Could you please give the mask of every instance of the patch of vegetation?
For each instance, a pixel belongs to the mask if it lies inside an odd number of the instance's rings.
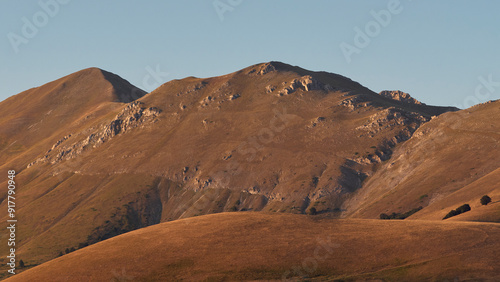
[[[485,195],[480,199],[480,203],[483,205],[487,205],[491,202],[491,198],[487,195]]]
[[[317,185],[319,181],[319,178],[317,177],[313,177],[312,179],[312,183],[314,186],[318,186]]]
[[[392,214],[388,215],[384,213],[380,214],[380,219],[388,220],[393,219],[404,219],[410,216],[419,211],[423,208],[421,205],[420,207],[416,208],[413,209],[404,213],[397,213],[393,212]]]
[[[428,197],[428,195],[426,194],[422,195],[419,197],[419,200],[423,200],[423,199]]]
[[[81,249],[88,246],[90,244],[87,242],[83,242],[85,243],[79,243],[78,248],[79,249]]]
[[[444,220],[451,217],[467,212],[471,210],[471,208],[469,204],[465,204],[461,206],[454,210],[452,210],[442,219]]]
[[[311,215],[316,215],[317,213],[317,211],[315,207],[311,207],[313,208],[309,209],[308,214]]]

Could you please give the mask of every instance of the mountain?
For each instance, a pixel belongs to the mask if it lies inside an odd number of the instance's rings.
[[[283,281],[496,281],[500,278],[500,270],[495,266],[498,260],[500,233],[495,223],[445,222],[438,225],[431,221],[391,221],[352,219],[341,220],[317,219],[303,215],[256,213],[243,212],[239,213],[221,213],[163,223],[124,234],[71,253],[14,276],[6,281],[193,281],[235,281],[248,280]]]
[[[278,214],[287,213],[315,215],[321,218],[360,218],[373,221],[348,221],[387,224],[378,219],[381,213],[403,213],[422,207],[407,219],[439,220],[452,209],[466,203],[472,204],[472,211],[447,220],[452,221],[466,220],[498,222],[498,201],[496,147],[496,123],[487,120],[498,113],[498,101],[461,111],[455,108],[429,106],[400,91],[373,92],[360,84],[340,75],[324,72],[315,72],[278,62],[269,62],[251,66],[223,76],[208,78],[189,77],[167,82],[147,95],[116,75],[97,69],[88,69],[14,96],[0,103],[0,108],[9,113],[0,122],[2,171],[16,169],[19,229],[24,231],[18,234],[18,256],[33,265],[45,262],[68,250],[83,248],[127,232],[170,221],[213,213],[255,211]],[[479,206],[479,198],[484,194],[490,195],[494,200],[489,206]],[[5,192],[1,196],[0,209],[7,209]],[[0,251],[6,252],[6,246],[0,246]],[[23,110],[15,111],[25,103]]]
[[[114,109],[145,95],[144,91],[137,88],[114,74],[95,68],[90,68],[72,74],[39,87],[30,89],[0,102],[0,110],[3,114],[0,118],[0,159],[4,165],[9,163],[10,167],[15,167],[19,170],[25,164],[26,160],[31,159],[43,149],[53,143],[61,136],[88,126]]]

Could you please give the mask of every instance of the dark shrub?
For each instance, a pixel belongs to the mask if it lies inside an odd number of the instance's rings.
[[[488,195],[484,195],[480,200],[480,201],[482,205],[486,205],[491,202],[491,199]]]
[[[318,186],[317,185],[319,181],[319,178],[317,177],[313,177],[312,179],[312,183],[314,186]]]
[[[421,205],[420,207],[413,209],[404,213],[397,213],[393,212],[392,214],[388,215],[384,213],[380,214],[380,219],[404,219],[410,216],[419,211],[423,208]]]
[[[451,210],[443,219],[443,220],[457,215],[457,214],[456,210]]]
[[[79,243],[78,248],[79,249],[84,248],[84,247],[88,246],[88,243],[86,242],[84,243]]]
[[[316,215],[317,213],[317,211],[315,207],[313,207],[309,210],[309,214],[312,215]]]
[[[443,220],[460,214],[471,210],[470,206],[469,204],[465,204],[461,206],[454,210],[451,210],[443,219]]]
[[[466,204],[463,205],[456,209],[457,213],[460,214],[471,210],[471,209],[470,205]]]
[[[25,266],[25,264],[23,260],[20,260],[19,262],[19,266],[20,268],[24,268]]]

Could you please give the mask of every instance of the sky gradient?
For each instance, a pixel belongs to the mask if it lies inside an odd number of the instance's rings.
[[[376,92],[383,90],[403,90],[424,103],[436,105],[453,105],[464,108],[479,102],[500,98],[500,1],[413,1],[409,0],[331,1],[250,0],[134,1],[130,0],[88,1],[66,0],[16,1],[0,0],[0,100],[88,67],[97,67],[117,74],[139,87],[149,91],[167,81],[189,76],[208,77],[226,74],[260,62],[280,61],[312,70],[321,70],[341,74],[361,83]],[[350,46],[351,55],[345,56],[345,46]],[[160,75],[150,75],[156,71]]]

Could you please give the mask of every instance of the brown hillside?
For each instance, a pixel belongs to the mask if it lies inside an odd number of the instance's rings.
[[[16,275],[6,281],[209,281],[269,280],[274,281],[298,279],[310,281],[378,281],[498,281],[500,274],[498,259],[500,232],[498,224],[428,221],[400,221],[317,219],[302,215],[254,213],[247,212],[210,215],[168,222],[134,231],[85,248],[53,260]]]
[[[423,210],[413,215],[411,219],[427,219],[438,220],[444,217],[449,211],[467,203],[472,207],[472,211],[449,220],[471,220],[500,222],[500,152],[499,148],[500,136],[500,122],[495,117],[500,116],[500,101],[480,105],[457,112],[444,114],[427,123],[418,129],[411,139],[396,149],[391,160],[383,164],[378,170],[366,183],[344,206],[346,210],[344,215],[350,217],[377,218],[380,213],[404,212],[419,206],[424,206]],[[479,200],[483,195],[490,195],[494,201],[487,207],[481,207]]]
[[[144,96],[145,92],[133,86],[129,83],[115,75],[96,68],[90,68],[72,74],[39,87],[30,89],[0,102],[0,110],[3,114],[0,118],[0,159],[4,165],[8,163],[10,168],[15,168],[19,171],[26,166],[25,162],[39,154],[65,135],[89,126],[98,119],[112,111],[122,104]]]

